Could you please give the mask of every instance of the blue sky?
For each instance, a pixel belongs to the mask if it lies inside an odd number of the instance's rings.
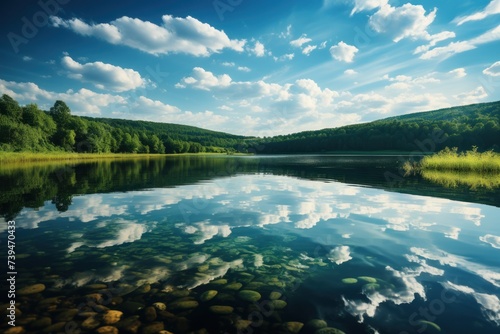
[[[391,116],[452,106],[500,100],[500,0],[462,1],[412,0],[407,1],[385,0],[274,0],[141,1],[123,0],[118,6],[115,1],[23,0],[4,4],[1,15],[0,68],[0,93],[10,95],[22,104],[35,103],[46,110],[58,99],[65,101],[76,115],[147,120],[191,125],[238,134],[266,136],[359,123]]]

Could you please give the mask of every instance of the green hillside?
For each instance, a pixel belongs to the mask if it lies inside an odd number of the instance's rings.
[[[306,153],[354,151],[419,151],[424,152],[437,151],[447,147],[457,147],[460,151],[476,146],[482,151],[491,149],[500,151],[500,102],[478,104],[410,114],[378,120],[373,122],[267,138],[260,138],[240,136],[183,125],[115,119],[82,117],[71,115],[71,111],[63,101],[57,101],[49,111],[41,111],[35,103],[22,106],[6,94],[0,98],[0,151],[11,151],[51,152],[56,151],[102,153],[188,153],[211,152],[219,153],[244,152],[252,152],[264,154],[287,153]]]
[[[493,102],[443,109],[434,111],[414,113],[406,115],[388,118],[372,122],[322,130],[301,132],[284,136],[276,136],[261,142],[262,148],[261,153],[269,154],[280,153],[298,153],[344,151],[378,151],[382,150],[430,152],[440,150],[446,147],[456,147],[460,150],[470,149],[473,145],[484,151],[491,149],[499,151],[500,147],[500,102]]]

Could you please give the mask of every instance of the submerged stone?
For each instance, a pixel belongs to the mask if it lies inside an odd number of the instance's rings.
[[[156,310],[161,311],[166,310],[166,305],[164,303],[160,302],[156,302],[152,304],[154,305],[153,306]]]
[[[101,334],[118,334],[119,332],[119,331],[116,327],[112,326],[102,326],[104,327],[99,327],[96,331],[96,333]]]
[[[380,285],[376,283],[368,283],[363,286],[363,291],[366,291],[370,292],[375,291],[379,289],[380,289]]]
[[[238,290],[243,286],[243,284],[238,282],[233,282],[235,283],[231,283],[225,286],[224,289],[229,290],[237,291]]]
[[[285,300],[281,300],[277,299],[279,300],[271,300],[271,304],[274,309],[279,310],[283,309],[287,306],[287,302],[283,301]]]
[[[214,305],[209,307],[209,310],[213,313],[220,315],[227,315],[232,313],[234,309],[233,307],[229,306],[218,305]]]
[[[219,279],[215,280],[209,283],[216,285],[223,285],[227,284],[227,279]]]
[[[358,277],[358,279],[364,281],[368,283],[376,283],[377,281],[377,279],[372,277],[366,276],[362,276]]]
[[[342,282],[345,284],[354,284],[358,282],[359,281],[355,278],[346,278],[342,279]]]
[[[299,332],[302,328],[304,325],[303,323],[299,322],[287,322],[282,325],[287,332],[295,334]]]
[[[261,299],[261,297],[260,293],[257,292],[252,290],[240,290],[237,296],[243,300],[250,302],[255,302]]]
[[[200,297],[200,299],[202,302],[206,302],[214,298],[218,293],[218,291],[214,290],[207,290],[209,291],[205,291]]]
[[[312,330],[312,331],[327,327],[328,326],[326,321],[321,319],[312,319],[306,323],[306,326],[307,328]]]
[[[45,290],[45,288],[46,288],[44,284],[36,284],[22,288],[17,291],[17,294],[22,295],[29,295],[39,293]]]
[[[171,304],[170,305],[170,309],[175,310],[181,310],[192,309],[198,307],[199,303],[196,301],[191,300],[188,300],[184,301],[177,301]]]
[[[96,317],[92,316],[83,321],[81,324],[82,329],[87,330],[92,330],[100,326],[101,325],[100,321],[98,321]]]
[[[253,322],[249,320],[238,319],[235,323],[235,327],[238,331],[242,331],[248,328],[252,323]]]
[[[104,324],[109,325],[117,323],[121,318],[123,314],[123,312],[116,310],[109,310],[103,315],[102,319],[104,323]]]
[[[269,298],[272,300],[276,300],[282,297],[282,294],[280,292],[274,291],[270,293]]]
[[[328,327],[324,327],[326,328],[317,329],[319,330],[315,331],[315,334],[344,334],[346,333],[336,328]]]

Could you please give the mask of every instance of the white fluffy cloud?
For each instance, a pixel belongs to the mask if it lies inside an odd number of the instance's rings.
[[[355,46],[349,45],[342,41],[336,45],[331,47],[330,49],[330,53],[333,58],[339,61],[348,62],[348,63],[353,62],[355,55],[359,50]]]
[[[433,11],[426,15],[426,11],[423,6],[407,3],[400,7],[393,7],[387,4],[382,5],[376,13],[369,18],[370,25],[376,32],[390,34],[394,42],[398,42],[405,38],[425,38],[429,35],[426,30],[430,24],[434,21],[437,11],[436,7]]]
[[[496,62],[484,70],[483,69],[483,74],[490,76],[496,77],[500,76],[500,61],[498,61]]]
[[[258,41],[256,41],[253,48],[249,48],[249,51],[253,54],[258,57],[262,57],[264,56],[266,52],[264,44]]]
[[[199,89],[208,91],[215,87],[226,87],[230,85],[232,80],[229,75],[225,74],[219,76],[215,76],[212,72],[207,71],[199,67],[195,67],[193,70],[193,76],[183,78],[180,83],[175,86],[179,88],[184,88],[188,86]]]
[[[290,45],[294,47],[301,48],[303,45],[308,43],[312,41],[312,39],[307,37],[307,35],[305,34],[302,35],[297,39],[291,41],[290,44]]]
[[[388,1],[389,0],[354,0],[354,7],[352,11],[351,10],[351,15],[355,14],[355,13],[367,10],[371,10],[387,5]]]
[[[484,10],[465,16],[457,17],[454,21],[457,25],[461,25],[467,22],[473,21],[477,21],[482,20],[491,15],[498,14],[500,13],[500,0],[492,0],[487,6]]]
[[[455,99],[459,100],[460,105],[461,104],[472,104],[477,103],[482,101],[489,96],[483,86],[478,86],[478,87],[470,91],[463,93],[455,95],[454,96]]]
[[[354,0],[354,7],[350,15],[367,10],[377,10],[374,14],[370,16],[369,21],[370,26],[375,32],[389,34],[395,43],[405,38],[411,38],[415,39],[420,38],[431,40],[427,30],[428,26],[433,22],[436,16],[437,10],[435,7],[430,13],[426,15],[426,11],[422,5],[414,5],[410,3],[406,3],[400,7],[394,7],[389,4],[387,0]]]
[[[118,105],[118,106],[126,104],[126,99],[118,95],[96,93],[90,90],[83,88],[77,91],[69,90],[63,93],[48,91],[41,88],[33,82],[17,82],[7,81],[0,79],[0,91],[9,95],[21,103],[37,103],[40,107],[48,109],[56,100],[62,100],[66,102],[71,109],[73,113],[84,115],[92,114],[100,116],[102,108]]]
[[[500,249],[500,236],[490,235],[492,234],[487,234],[487,235],[479,237],[479,238],[482,242],[490,244],[493,248],[495,248]]]
[[[429,49],[420,56],[421,59],[427,59],[440,58],[445,59],[453,55],[471,50],[476,48],[480,45],[500,40],[500,25],[472,39],[464,41],[452,42],[445,46]]]
[[[117,92],[121,92],[135,89],[144,85],[145,81],[138,72],[131,69],[123,68],[98,61],[99,62],[88,63],[82,64],[74,60],[69,55],[62,58],[62,64],[65,70],[67,70],[68,77],[86,82],[90,82],[96,87],[100,89],[108,89]]]
[[[225,47],[242,53],[246,40],[232,40],[222,31],[217,29],[190,16],[183,18],[164,15],[162,19],[162,24],[158,25],[151,22],[124,16],[108,23],[89,24],[78,18],[66,20],[56,16],[50,17],[53,27],[64,27],[84,36],[96,37],[112,44],[119,45],[125,45],[155,55],[173,53],[184,53],[196,56],[208,56],[213,53],[221,52]]]

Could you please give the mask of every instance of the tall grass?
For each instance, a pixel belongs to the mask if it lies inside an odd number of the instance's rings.
[[[419,164],[419,170],[446,170],[453,171],[476,172],[487,173],[496,172],[500,172],[500,154],[489,151],[481,153],[477,151],[477,147],[473,147],[472,150],[461,153],[458,152],[456,148],[451,149],[447,148],[433,155],[424,157]]]
[[[37,153],[33,152],[0,152],[0,164],[19,163],[51,161],[67,161],[108,159],[129,159],[149,157],[155,157],[166,156],[159,154],[137,154],[125,153],[121,154],[117,153],[106,153],[102,154],[90,153],[80,153],[58,152]]]

